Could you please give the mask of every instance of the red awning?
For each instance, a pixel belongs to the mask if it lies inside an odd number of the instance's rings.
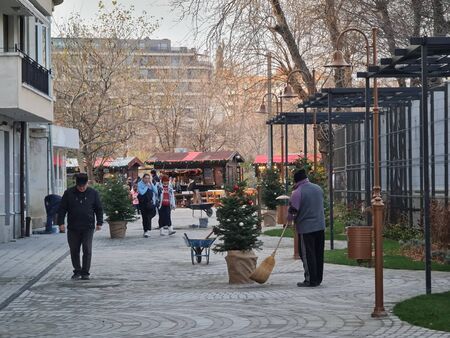
[[[229,161],[235,157],[238,162],[243,162],[244,160],[240,154],[234,151],[219,151],[215,152],[193,152],[171,153],[157,153],[152,156],[146,163],[167,162],[214,162]]]

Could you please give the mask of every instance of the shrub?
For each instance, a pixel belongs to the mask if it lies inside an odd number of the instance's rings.
[[[261,198],[262,202],[266,207],[267,209],[271,210],[275,210],[278,204],[277,197],[283,195],[284,191],[282,184],[280,181],[279,172],[275,169],[267,168],[262,175],[261,190]]]
[[[392,240],[401,241],[405,242],[413,240],[418,240],[422,238],[422,233],[420,229],[416,227],[413,227],[407,224],[403,223],[398,223],[394,224],[386,224],[383,230],[383,236]]]
[[[431,236],[432,242],[437,245],[437,247],[445,249],[450,249],[450,205],[446,205],[445,202],[432,199],[430,207],[430,214]]]

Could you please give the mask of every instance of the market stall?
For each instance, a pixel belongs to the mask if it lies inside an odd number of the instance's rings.
[[[177,200],[181,206],[187,205],[194,196],[193,194],[197,189],[201,194],[201,198],[205,201],[210,201],[217,202],[220,196],[224,194],[223,188],[227,184],[233,184],[242,180],[243,174],[240,164],[245,161],[238,152],[232,151],[220,151],[218,152],[192,152],[170,153],[156,153],[149,158],[146,163],[155,169],[161,174],[166,174],[173,178],[175,188],[177,192]]]

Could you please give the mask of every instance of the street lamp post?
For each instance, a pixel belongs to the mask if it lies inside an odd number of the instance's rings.
[[[267,92],[262,98],[262,102],[259,109],[256,113],[263,114],[269,114],[270,110],[267,109],[265,103],[265,99],[268,95],[271,99],[273,97],[275,98],[276,106],[276,113],[277,115],[282,112],[282,101],[280,97],[274,93],[270,92]],[[281,133],[280,137],[281,149],[281,177],[282,181],[284,181],[283,160],[283,146],[284,142],[283,133],[283,125],[281,125]],[[273,154],[273,150],[271,150],[272,155]],[[268,157],[268,161],[269,163],[269,159]]]
[[[284,91],[283,98],[293,98],[297,96],[293,91],[290,85],[290,80],[293,74],[298,73],[303,74],[309,77],[309,73],[299,69],[295,69],[288,74],[286,81],[286,85]],[[314,172],[316,172],[317,166],[317,128],[316,121],[317,123],[316,113],[316,109],[313,112],[313,130],[314,152]],[[313,92],[309,94],[316,94],[315,73],[315,68],[312,71],[311,79]],[[305,141],[304,150],[304,156],[307,157],[307,146]],[[304,124],[305,126],[304,131],[305,135],[304,139],[306,142],[306,134],[307,130],[306,125],[306,118]]]
[[[375,306],[371,317],[382,317],[387,315],[384,308],[383,293],[383,240],[382,235],[383,223],[382,225],[384,205],[381,194],[380,178],[379,139],[379,115],[378,96],[377,77],[373,78],[373,98],[374,102],[373,111],[373,145],[374,181],[372,191],[372,223],[374,227],[375,241]],[[341,40],[344,34],[351,31],[359,33],[364,37],[366,44],[367,69],[370,64],[370,47],[369,40],[365,33],[356,28],[349,28],[340,33],[337,42],[337,47],[339,48]],[[342,51],[336,50],[333,54],[332,63],[328,67],[345,67],[350,66],[345,60]],[[377,55],[377,28],[372,28],[372,36],[373,64],[376,65]]]
[[[282,94],[281,97],[288,99],[297,97],[298,95],[294,93],[290,84],[290,80],[293,74],[298,73],[303,74],[307,76],[311,76],[312,80],[313,93],[317,92],[316,91],[315,80],[315,70],[312,71],[312,76],[308,73],[300,69],[295,69],[288,74],[286,81],[286,85]],[[317,166],[317,150],[316,127],[316,111],[314,111],[314,137],[313,135],[314,143],[314,172],[316,172]],[[300,259],[298,241],[298,236],[295,226],[294,228],[294,259]],[[304,126],[304,155],[307,159],[307,122],[305,117]],[[286,178],[288,174],[288,162],[286,159]],[[287,135],[287,124],[286,127],[285,125]],[[286,185],[286,192],[287,190],[287,183]],[[287,146],[286,151],[287,153]]]

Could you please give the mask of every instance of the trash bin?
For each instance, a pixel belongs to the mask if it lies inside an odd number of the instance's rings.
[[[202,228],[207,228],[208,224],[208,218],[199,218],[199,227]]]
[[[279,201],[279,203],[277,206],[277,224],[283,224],[283,225],[287,223],[288,209],[289,196],[285,195],[281,195],[275,199]]]

